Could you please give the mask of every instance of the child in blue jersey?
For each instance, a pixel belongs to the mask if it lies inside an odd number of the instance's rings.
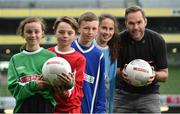
[[[105,97],[105,64],[104,57],[102,53],[98,48],[94,46],[93,41],[96,36],[97,36],[99,23],[98,18],[94,13],[90,12],[85,12],[87,13],[82,14],[79,19],[78,21],[80,29],[79,27],[80,37],[72,43],[72,47],[76,49],[78,51],[83,54],[86,59],[86,67],[85,72],[84,83],[83,87],[84,97],[82,103],[82,112],[85,113],[105,113],[105,106],[106,102]]]
[[[118,27],[116,19],[113,15],[107,14],[101,14],[99,18],[99,31],[98,36],[96,39],[95,45],[103,52],[105,59],[105,66],[106,84],[106,112],[109,113],[113,113],[113,103],[115,91],[115,85],[116,73],[117,67],[118,45],[117,41],[118,31]]]
[[[48,84],[48,83],[44,81],[41,74],[42,74],[42,70],[41,70],[44,63],[46,61],[50,58],[56,56],[54,53],[47,50],[41,47],[40,46],[40,40],[44,37],[45,33],[45,26],[42,19],[37,17],[29,17],[22,21],[19,26],[18,30],[18,34],[22,36],[25,40],[26,42],[22,49],[23,50],[19,53],[14,55],[11,59],[9,63],[8,74],[8,89],[16,101],[16,105],[14,108],[14,113],[53,113],[56,102],[54,96],[53,90],[52,89]]]

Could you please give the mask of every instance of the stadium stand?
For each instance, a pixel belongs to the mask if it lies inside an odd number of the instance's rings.
[[[0,8],[123,8],[124,6],[124,1],[126,0],[0,0]]]
[[[153,0],[155,1],[151,0],[0,0],[0,8],[125,8],[131,5],[139,5],[145,8],[179,8],[180,2],[179,0]]]
[[[140,3],[142,7],[147,8],[180,8],[180,0],[162,0],[164,1],[160,0],[139,0],[139,4]]]

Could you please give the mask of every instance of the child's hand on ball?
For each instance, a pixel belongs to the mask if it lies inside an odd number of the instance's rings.
[[[62,73],[61,75],[57,75],[57,79],[59,80],[54,80],[53,84],[54,83],[53,87],[55,92],[55,93],[61,95],[63,97],[68,97],[70,95],[68,91],[70,89],[74,86],[74,83],[76,71],[72,73],[67,74],[69,75]]]
[[[42,90],[48,86],[50,84],[44,80],[43,81],[43,76],[42,75],[40,76],[39,77],[36,81],[36,82],[38,86],[38,90]]]
[[[66,90],[71,89],[74,85],[75,73],[69,73],[68,75],[63,73],[60,75],[58,75],[58,79],[59,79]]]

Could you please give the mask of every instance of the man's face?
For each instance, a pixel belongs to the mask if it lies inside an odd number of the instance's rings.
[[[143,17],[142,13],[139,11],[135,12],[133,12],[128,14],[127,17],[127,19],[125,23],[126,27],[128,30],[130,34],[135,41],[139,41],[143,38],[146,25],[147,25],[147,19]]]

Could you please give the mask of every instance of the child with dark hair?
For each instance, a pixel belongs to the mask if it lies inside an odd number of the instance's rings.
[[[109,113],[113,113],[114,98],[115,90],[115,84],[117,65],[118,47],[118,41],[117,43],[118,33],[118,25],[116,19],[113,15],[107,14],[101,14],[99,18],[99,30],[98,35],[96,39],[95,45],[103,52],[105,59],[105,66],[106,84],[106,112]]]

